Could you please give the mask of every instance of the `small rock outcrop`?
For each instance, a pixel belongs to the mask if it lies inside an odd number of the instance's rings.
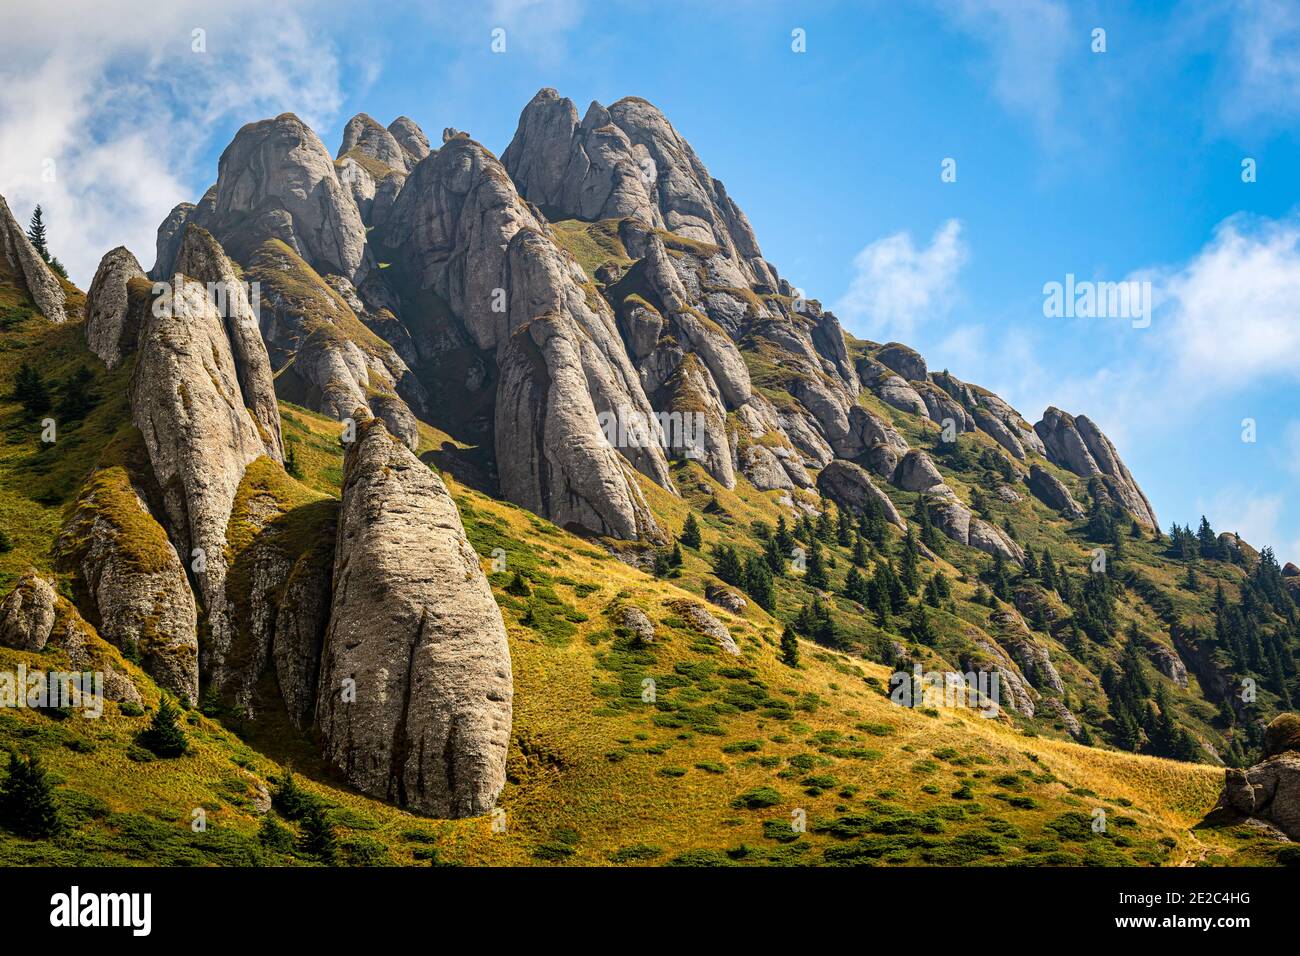
[[[1050,461],[1084,478],[1099,477],[1110,495],[1142,525],[1148,528],[1160,527],[1154,510],[1109,440],[1086,416],[1072,416],[1051,406],[1034,428],[1042,440],[1046,455]]]
[[[1300,839],[1300,716],[1286,712],[1275,718],[1265,730],[1265,759],[1247,770],[1225,769],[1225,784],[1215,811],[1226,811],[1272,824],[1294,841]]]
[[[1031,465],[1027,483],[1031,492],[1046,504],[1068,518],[1074,519],[1083,515],[1083,510],[1074,499],[1068,487],[1039,464],[1035,463]]]
[[[46,645],[55,623],[57,594],[48,582],[31,570],[18,581],[14,588],[0,603],[0,645],[30,651],[42,651]]]
[[[670,607],[684,618],[691,628],[711,639],[726,653],[735,656],[740,656],[740,650],[728,628],[703,606],[691,601],[676,601],[670,603]]]
[[[866,470],[857,464],[842,460],[836,460],[827,465],[817,476],[817,486],[819,491],[839,507],[858,515],[866,511],[869,501],[875,501],[882,510],[887,521],[901,528],[906,528],[906,524],[891,499],[872,482]]]
[[[375,420],[363,423],[347,453],[330,622],[322,662],[318,718],[326,756],[358,789],[420,813],[443,817],[465,817],[489,812],[504,784],[513,692],[509,648],[502,619],[476,553],[467,541],[455,505],[441,480]]]
[[[0,261],[26,290],[41,313],[52,322],[61,323],[67,320],[66,294],[57,277],[33,247],[24,230],[15,219],[4,197],[0,195]]]

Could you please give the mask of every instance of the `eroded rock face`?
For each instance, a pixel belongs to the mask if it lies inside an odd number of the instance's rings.
[[[235,495],[247,465],[267,451],[252,413],[244,406],[237,368],[224,320],[199,282],[183,280],[169,289],[166,301],[151,309],[141,335],[131,386],[132,420],[141,433],[162,499],[170,538],[190,561],[207,616],[211,639],[204,648],[205,660],[214,675],[219,675],[232,632],[225,595],[226,559],[226,528]]]
[[[156,280],[170,278],[183,234],[185,225],[197,207],[194,203],[182,202],[175,206],[168,215],[160,224],[157,231],[155,264],[149,273],[149,278]]]
[[[29,570],[0,603],[0,645],[27,651],[56,651],[64,653],[72,670],[102,674],[102,691],[106,699],[121,702],[141,703],[141,695],[130,678],[122,657],[101,639],[68,602],[57,594],[52,585],[33,570]]]
[[[637,441],[620,441],[616,450],[605,437],[598,415],[632,425],[657,421],[625,350],[610,308],[584,291],[582,270],[551,240],[549,229],[518,196],[503,168],[485,149],[465,136],[454,136],[412,172],[378,238],[407,279],[441,299],[479,349],[494,351],[499,371],[495,440],[501,491],[506,497],[556,522],[619,537],[659,533],[624,462],[670,491],[673,487],[659,436],[652,433]]]
[[[87,295],[85,310],[86,320],[85,333],[88,346],[112,370],[119,365],[124,354],[134,349],[133,332],[129,327],[130,300],[128,285],[132,279],[145,279],[145,273],[137,260],[125,247],[119,246],[105,254],[100,263]]]
[[[1228,767],[1225,771],[1225,784],[1216,810],[1227,810],[1272,824],[1293,840],[1300,840],[1300,718],[1287,712],[1275,718],[1265,731],[1265,760],[1244,771]]]
[[[66,294],[54,273],[45,263],[27,238],[25,231],[15,219],[4,197],[0,195],[0,256],[8,270],[26,290],[41,313],[52,322],[63,323],[68,317],[66,306]]]
[[[515,137],[501,158],[524,197],[565,217],[593,220],[631,216],[689,239],[719,245],[748,281],[777,289],[776,274],[763,258],[748,219],[659,110],[641,98],[628,97],[606,108],[593,101],[580,123],[575,105],[552,89],[542,89],[524,109]]]
[[[408,171],[410,167],[407,154],[392,133],[367,114],[359,113],[346,124],[338,154],[341,158],[354,151],[387,167]]]
[[[412,168],[421,160],[428,156],[430,152],[430,142],[420,127],[412,120],[405,116],[400,116],[389,125],[388,131],[395,139],[406,154],[408,159],[407,168]]]
[[[362,425],[346,459],[331,617],[323,658],[319,720],[327,758],[361,791],[432,816],[463,818],[491,810],[504,783],[513,691],[509,650],[504,625],[476,553],[467,542],[454,503],[440,479],[374,419]],[[355,700],[349,701],[348,687],[355,687]]]
[[[284,452],[279,411],[267,349],[261,335],[258,317],[250,297],[252,286],[243,282],[220,246],[207,230],[191,224],[187,226],[177,256],[176,271],[206,284],[213,290],[214,303],[223,320],[245,407],[251,412],[261,434],[267,455],[277,462],[284,462]]]
[[[30,651],[40,651],[44,649],[54,625],[57,594],[51,585],[32,570],[21,578],[10,593],[0,603],[0,645]]]
[[[187,221],[205,227],[238,262],[245,263],[262,243],[273,238],[283,242],[321,273],[336,273],[359,283],[373,264],[366,247],[366,232],[356,205],[338,178],[330,155],[315,133],[290,112],[277,117],[243,126],[221,156],[217,183],[211,196],[190,213]]]
[[[906,523],[901,517],[891,499],[873,483],[865,469],[851,462],[838,460],[830,463],[817,476],[817,486],[820,492],[840,507],[847,509],[855,514],[861,514],[866,510],[868,501],[875,500],[883,510],[886,520],[901,528],[906,528]]]
[[[1162,644],[1152,643],[1149,648],[1152,660],[1160,672],[1184,689],[1188,686],[1188,674],[1186,666],[1174,650]]]
[[[141,567],[108,517],[101,517],[90,528],[91,541],[79,568],[95,601],[103,636],[117,647],[139,652],[142,667],[163,687],[193,705],[199,698],[197,614],[193,597],[175,549],[164,552],[163,567]]]
[[[1042,420],[1033,427],[1043,442],[1046,456],[1052,462],[1084,478],[1099,477],[1112,497],[1141,524],[1151,528],[1159,526],[1154,510],[1109,440],[1086,416],[1075,417],[1053,407],[1047,409]]]
[[[1074,499],[1070,491],[1062,482],[1037,463],[1031,465],[1027,483],[1031,491],[1046,504],[1068,518],[1074,519],[1083,515],[1083,510]]]
[[[727,627],[705,608],[701,605],[690,601],[678,601],[671,604],[672,609],[682,616],[692,628],[715,641],[721,650],[733,656],[740,656],[739,648]]]

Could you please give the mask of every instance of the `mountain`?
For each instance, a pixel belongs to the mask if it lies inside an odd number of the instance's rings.
[[[268,833],[309,795],[346,836],[344,862],[1085,863],[1284,862],[1295,782],[1294,739],[1283,732],[1297,691],[1300,570],[1205,522],[1167,531],[1114,445],[1089,418],[1049,407],[1035,424],[995,394],[928,363],[905,343],[858,340],[767,262],[745,213],[658,108],[636,97],[586,109],[546,89],[529,101],[501,158],[454,127],[434,147],[413,120],[350,119],[335,155],[292,113],[243,126],[221,157],[213,187],[165,217],[149,272],[126,248],[109,250],[85,295],[53,275],[0,201],[0,429],[0,666],[102,670],[109,704],[95,724],[25,707],[0,715],[0,738],[38,750],[55,769],[72,834],[54,847],[67,862],[310,862]],[[169,698],[181,705],[189,755],[157,756],[139,734]],[[169,792],[217,809],[216,837],[166,832]],[[31,843],[0,840],[6,860],[31,861]],[[1264,806],[1251,780],[1285,795]]]

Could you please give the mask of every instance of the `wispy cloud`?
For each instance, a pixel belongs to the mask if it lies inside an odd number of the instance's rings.
[[[50,244],[80,286],[86,287],[103,252],[125,243],[148,266],[152,260],[156,225],[177,201],[193,198],[194,163],[210,148],[214,127],[234,119],[245,121],[292,109],[312,124],[328,121],[342,104],[338,63],[332,44],[314,26],[324,18],[319,4],[298,0],[272,5],[250,0],[235,0],[218,6],[195,0],[160,5],[143,0],[106,4],[93,0],[68,0],[62,3],[8,8],[0,25],[0,190],[20,216],[39,202],[47,209]]]
[[[991,70],[991,85],[994,95],[1010,112],[1028,117],[1043,134],[1052,129],[1061,103],[1061,67],[1072,43],[1085,44],[1086,34],[1076,36],[1067,6],[1058,0],[959,0],[936,4],[937,11],[958,30],[976,40],[985,51]]]
[[[952,301],[958,273],[968,257],[959,220],[950,219],[937,229],[928,245],[917,249],[910,234],[901,232],[874,241],[860,251],[853,262],[854,274],[846,293],[834,306],[835,313],[846,321],[851,329],[874,339],[909,338],[920,323],[944,316]]]

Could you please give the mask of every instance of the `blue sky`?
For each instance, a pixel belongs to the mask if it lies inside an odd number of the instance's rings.
[[[57,17],[22,11],[6,0],[0,26],[0,189],[20,213],[39,200],[50,210],[50,240],[84,288],[102,252],[123,242],[149,265],[155,224],[176,201],[197,198],[215,176],[216,158],[240,124],[288,109],[303,115],[334,150],[346,119],[362,110],[385,122],[405,112],[436,140],[445,125],[465,130],[498,153],[508,144],[522,106],[543,86],[555,87],[579,105],[637,94],[659,105],[748,214],[767,256],[787,278],[833,308],[853,334],[914,345],[937,367],[992,388],[1035,421],[1048,403],[1091,416],[1114,440],[1166,526],[1209,516],[1213,524],[1300,562],[1300,503],[1292,492],[1300,467],[1300,7],[1278,3],[1123,4],[1012,0],[894,3],[719,4],[496,0],[467,15],[461,5],[386,3],[379,14],[344,3],[223,3],[221,12],[184,0],[139,29],[145,5],[69,0]],[[1149,329],[1115,319],[1047,319],[1042,286],[1069,273],[1085,280],[1151,280],[1158,305]],[[957,181],[940,182],[940,162],[956,159]],[[1242,183],[1241,161],[1257,162],[1257,182]],[[505,29],[506,53],[490,50],[494,27]],[[1243,419],[1255,420],[1256,442],[1242,441]],[[806,31],[806,53],[791,50],[795,29]],[[1106,30],[1106,52],[1091,51],[1097,27]],[[61,171],[53,183],[40,174],[51,157]],[[204,30],[205,50],[193,51],[195,28]]]

